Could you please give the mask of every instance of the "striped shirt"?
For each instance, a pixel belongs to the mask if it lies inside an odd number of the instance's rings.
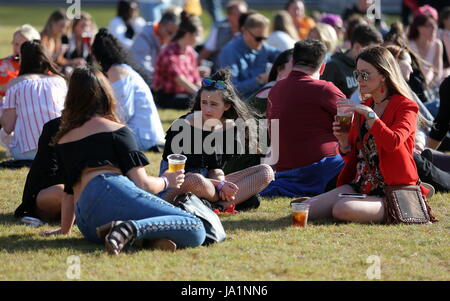
[[[17,83],[8,89],[6,93],[3,109],[15,109],[17,117],[14,130],[14,136],[10,146],[19,146],[20,151],[24,153],[28,151],[37,149],[38,141],[45,123],[50,120],[59,117],[63,108],[65,99],[67,92],[67,86],[65,81],[62,77],[49,76],[35,79],[26,79]]]

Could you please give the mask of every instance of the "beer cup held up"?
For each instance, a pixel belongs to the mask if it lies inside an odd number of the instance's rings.
[[[187,158],[186,156],[179,154],[172,154],[167,157],[169,166],[168,171],[169,172],[175,172],[184,169]]]

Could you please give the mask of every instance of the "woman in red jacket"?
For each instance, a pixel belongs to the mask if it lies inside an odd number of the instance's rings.
[[[354,222],[369,223],[383,222],[385,217],[383,203],[384,193],[383,189],[384,185],[416,185],[419,179],[413,157],[414,141],[417,125],[418,106],[412,99],[411,92],[402,76],[400,69],[394,57],[386,48],[379,46],[366,48],[357,58],[357,65],[354,75],[359,84],[361,94],[371,94],[370,98],[361,103],[341,103],[337,106],[347,106],[347,110],[354,112],[353,123],[349,133],[342,132],[338,122],[333,123],[334,134],[339,142],[339,148],[346,165],[339,176],[336,189],[310,199],[305,202],[310,204],[310,219],[334,217],[339,220]],[[368,195],[363,199],[352,197],[338,197],[342,193],[358,193]],[[422,186],[422,193],[428,193],[427,189]]]

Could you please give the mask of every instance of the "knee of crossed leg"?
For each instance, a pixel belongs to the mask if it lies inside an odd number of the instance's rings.
[[[267,184],[274,180],[274,173],[272,167],[266,164],[262,164],[260,165],[262,178],[264,183]]]

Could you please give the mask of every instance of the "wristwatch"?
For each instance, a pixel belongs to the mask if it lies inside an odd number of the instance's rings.
[[[377,115],[376,114],[374,111],[369,111],[371,112],[368,112],[366,119],[368,120],[372,120],[376,118]]]

